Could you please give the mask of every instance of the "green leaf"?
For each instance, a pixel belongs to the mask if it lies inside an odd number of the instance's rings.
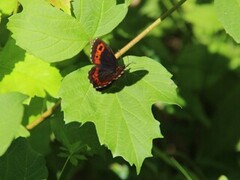
[[[151,156],[152,141],[153,139],[162,137],[159,127],[159,122],[155,121],[151,112],[151,108],[152,104],[157,102],[170,104],[177,104],[179,101],[176,91],[176,86],[170,78],[172,76],[165,68],[155,61],[146,57],[140,57],[128,56],[124,61],[131,62],[129,70],[126,70],[126,74],[111,85],[106,91],[99,92],[94,89],[87,78],[88,71],[90,70],[90,66],[87,66],[70,74],[64,78],[60,91],[60,95],[62,99],[62,109],[63,109],[66,122],[76,121],[84,123],[90,121],[95,124],[98,136],[101,144],[105,144],[112,152],[114,157],[117,156],[121,156],[131,164],[136,164],[138,174],[144,158]]]
[[[0,67],[0,71],[3,70],[4,74],[11,73],[5,76],[0,83],[0,93],[3,93],[16,91],[25,94],[29,95],[30,97],[37,96],[41,97],[45,97],[47,91],[52,97],[57,97],[57,93],[59,89],[61,81],[61,76],[59,72],[55,67],[51,67],[49,63],[42,61],[38,59],[33,56],[26,54],[24,55],[19,48],[11,42],[7,45],[5,50],[0,55],[0,57],[5,58],[0,61],[3,66]],[[7,54],[16,54],[18,55],[11,60],[11,55]],[[20,60],[24,61],[16,62]]]
[[[23,60],[25,55],[25,51],[20,48],[19,47],[15,45],[15,41],[14,40],[10,38],[7,42],[3,49],[0,52],[0,80],[5,76],[3,75],[10,74],[12,70],[13,70],[16,63]]]
[[[79,1],[73,1],[73,8],[75,16],[79,21],[88,34],[89,37],[98,37],[106,34],[113,30],[123,19],[126,15],[128,10],[126,5],[122,4],[116,5],[116,0],[96,0],[92,1],[86,0],[83,0]]]
[[[236,152],[236,146],[239,141],[240,133],[239,129],[240,125],[240,112],[232,107],[240,107],[240,103],[239,99],[240,95],[240,87],[239,83],[235,84],[235,79],[233,80],[234,86],[229,86],[226,81],[228,81],[232,78],[229,77],[221,81],[221,85],[224,81],[223,89],[227,85],[228,89],[225,91],[226,93],[218,94],[218,97],[222,97],[217,104],[216,108],[217,108],[213,118],[212,119],[212,126],[204,132],[204,137],[202,141],[201,157],[198,158],[203,161],[209,157],[220,156],[226,152]],[[212,93],[216,94],[216,90]],[[222,138],[216,138],[216,136],[220,137]]]
[[[16,0],[1,0],[0,3],[0,12],[2,12],[4,14],[10,15],[12,12],[16,10],[18,5],[18,1]]]
[[[210,38],[213,38],[216,33],[222,30],[222,26],[218,20],[214,11],[214,7],[210,4],[197,4],[193,1],[189,1],[189,3],[186,3],[183,7],[185,11],[184,15],[184,19],[190,23],[192,24],[192,26],[194,33],[197,37],[202,42],[208,45],[214,40]]]
[[[238,0],[232,0],[228,1],[224,0],[215,0],[215,7],[217,15],[219,20],[222,24],[228,34],[233,37],[234,40],[238,43],[240,43],[240,30],[239,32],[240,26],[239,18],[240,16],[240,1]]]
[[[27,97],[28,96],[18,93],[10,93],[6,94],[0,94],[0,142],[1,146],[0,147],[0,156],[5,153],[5,152],[11,143],[17,133],[18,133],[23,115],[23,108],[22,101],[26,99]]]
[[[91,38],[101,36],[110,32],[120,23],[127,13],[127,6],[123,4],[116,5],[116,0],[105,0],[89,1],[85,0],[73,2],[73,9],[77,19],[53,7],[45,1],[37,0],[29,1],[25,0],[20,1],[23,6],[23,12],[22,12],[11,17],[7,27],[12,31],[13,35],[12,35],[18,45],[24,49],[29,53],[42,59],[49,62],[56,62],[73,57],[75,55],[84,48],[84,47]]]
[[[53,7],[45,1],[39,0],[20,0],[20,2],[23,6],[23,10],[21,13],[13,15],[9,20],[8,27],[12,32],[17,44],[28,52],[40,58],[49,62],[55,62],[63,60],[72,57],[82,50],[89,40],[89,38],[86,33],[86,30],[83,29],[81,24],[74,18],[65,13],[58,9]]]
[[[161,11],[161,6],[159,6],[159,1],[157,0],[152,0],[150,1],[146,1],[146,2],[142,8],[141,9],[141,14],[142,14],[148,17],[152,18],[156,19],[154,18],[159,18],[159,17],[162,12]]]
[[[20,125],[18,130],[15,136],[16,138],[19,137],[29,137],[30,135],[29,131],[22,125]]]
[[[57,8],[61,9],[62,10],[66,13],[70,15],[71,15],[71,0],[48,0],[51,4]]]
[[[125,0],[125,3],[128,7],[132,2],[132,0]]]
[[[74,153],[79,151],[79,149],[85,150],[87,146],[88,147],[91,148],[84,153],[89,155],[99,153],[101,147],[97,137],[96,131],[93,124],[91,123],[86,123],[81,126],[79,123],[75,122],[67,124],[64,123],[63,119],[63,115],[64,114],[60,113],[56,115],[50,120],[51,124],[52,130],[57,140],[63,144],[67,149],[69,152]]]
[[[1,179],[9,180],[7,179],[16,180],[22,179],[29,180],[35,179],[38,180],[47,179],[48,174],[44,158],[34,151],[32,150],[27,141],[23,138],[17,138],[13,143],[5,155],[0,158],[0,175]]]
[[[61,77],[57,70],[49,65],[50,64],[45,64],[43,61],[36,59],[32,56],[28,56],[28,58],[26,58],[25,62],[22,62],[18,63],[13,71],[10,75],[6,75],[0,84],[0,92],[2,93],[18,91],[28,95],[31,97],[35,96],[44,97],[46,96],[46,90],[51,96],[55,97],[57,96],[57,92],[59,88],[61,79]],[[42,72],[45,70],[46,68],[46,72]]]
[[[52,132],[50,126],[50,122],[47,120],[45,120],[37,126],[31,130],[31,135],[28,139],[28,140],[31,145],[32,149],[33,149],[37,152],[41,154],[46,155],[50,153],[52,149],[51,148],[51,141],[52,143],[51,136]]]

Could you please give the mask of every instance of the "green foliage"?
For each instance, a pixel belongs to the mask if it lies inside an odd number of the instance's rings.
[[[93,1],[83,0],[81,1],[73,1],[73,9],[74,15],[85,31],[87,33],[88,37],[93,38],[101,36],[106,34],[113,30],[122,20],[125,16],[127,12],[127,5],[123,4],[116,5],[116,1],[114,0],[97,0]]]
[[[83,28],[81,24],[79,24],[77,20],[67,14],[52,7],[47,2],[38,0],[26,1],[28,0],[21,0],[23,7],[23,12],[15,15],[10,18],[10,22],[8,24],[8,28],[13,32],[12,36],[16,39],[17,45],[23,48],[28,52],[40,58],[49,62],[54,62],[66,59],[71,57],[77,54],[86,45],[89,38],[86,32]]]
[[[226,0],[215,0],[215,4],[216,12],[218,16],[219,20],[223,25],[227,33],[232,36],[235,41],[239,43],[240,43],[240,32],[239,34],[240,25],[239,21],[237,21],[240,15],[240,1],[238,0],[224,1]]]
[[[7,27],[13,32],[13,36],[16,40],[17,45],[23,48],[28,52],[48,62],[56,62],[70,58],[77,54],[77,53],[83,49],[89,40],[95,37],[103,35],[111,31],[124,17],[127,11],[127,7],[124,5],[114,5],[116,4],[114,0],[106,1],[107,0],[87,1],[88,0],[80,1],[74,1],[73,4],[75,18],[64,13],[51,6],[47,2],[39,0],[25,1],[27,0],[21,0],[23,7],[23,12],[11,17]],[[111,16],[117,17],[112,19]]]
[[[0,61],[1,66],[0,68],[3,73],[4,77],[0,83],[0,93],[13,92],[13,91],[20,92],[27,95],[31,97],[35,96],[44,97],[46,96],[46,92],[50,94],[51,96],[56,97],[60,86],[61,80],[61,76],[59,72],[56,68],[52,67],[47,63],[35,57],[28,54],[24,54],[24,51],[15,45],[14,41],[11,38],[3,49],[0,54],[1,62]],[[17,85],[16,82],[21,82],[21,85]],[[10,70],[12,73],[8,74]],[[11,61],[8,60],[11,59]]]
[[[199,39],[204,43],[209,43],[208,36],[206,36],[206,34],[214,36],[214,34],[215,34],[222,29],[222,25],[220,23],[217,19],[214,7],[212,4],[204,4],[200,6],[194,3],[186,3],[184,7],[182,8],[184,8],[186,12],[184,15],[185,19],[189,22],[193,24],[194,24],[193,29],[195,36]],[[199,14],[201,14],[201,18],[199,18]]]
[[[151,105],[159,101],[160,103],[174,104],[178,102],[176,87],[171,79],[171,74],[163,67],[158,63],[146,57],[141,57],[129,56],[124,59],[132,62],[129,66],[130,70],[126,72],[125,76],[112,85],[107,91],[99,92],[92,88],[92,86],[86,76],[86,75],[90,68],[87,66],[70,74],[64,78],[60,92],[60,96],[62,99],[62,109],[64,112],[66,122],[77,121],[84,123],[90,121],[94,122],[98,135],[101,144],[105,144],[112,152],[114,156],[122,156],[131,164],[135,164],[139,173],[143,161],[145,158],[151,156],[151,149],[152,139],[161,137],[159,129],[159,123],[155,121],[151,113]],[[87,109],[84,111],[79,111],[79,109]],[[146,70],[138,70],[142,67]]]
[[[239,130],[240,108],[240,65],[239,36],[239,1],[207,0],[188,0],[142,40],[128,51],[126,56],[121,57],[126,67],[124,74],[109,86],[101,91],[96,91],[88,80],[88,72],[92,67],[89,60],[90,48],[90,41],[97,37],[104,39],[115,52],[125,45],[163,13],[178,2],[166,0],[161,1],[101,0],[45,1],[39,0],[19,0],[0,0],[0,152],[0,177],[4,179],[80,179],[150,179],[236,179],[240,177],[239,167],[240,135]],[[45,120],[32,129],[28,130],[32,122],[41,121]],[[61,108],[54,105],[61,97]]]
[[[59,114],[51,120],[51,127],[54,134],[57,140],[65,147],[65,151],[69,151],[69,154],[73,154],[78,152],[79,151],[83,152],[87,155],[92,155],[100,152],[101,148],[97,137],[96,131],[93,124],[91,123],[86,123],[82,125],[76,122],[68,123],[70,124],[65,124],[63,120],[59,120],[62,119],[62,114],[63,113]]]
[[[11,0],[5,1],[7,0],[1,0],[0,3],[0,11],[4,14],[10,15],[14,10],[16,10],[17,5],[18,1],[16,0]]]
[[[21,127],[21,122],[23,115],[23,108],[22,101],[26,99],[28,97],[24,95],[19,93],[10,93],[8,94],[0,94],[0,110],[1,108],[0,115],[1,119],[0,120],[0,142],[1,146],[0,147],[0,155],[4,154],[7,149],[11,143],[11,142]]]
[[[2,179],[10,179],[14,180],[23,179],[29,180],[36,179],[47,179],[47,174],[48,176],[46,165],[45,167],[45,162],[44,158],[33,150],[31,148],[28,143],[26,139],[20,138],[18,138],[13,142],[11,146],[6,153],[5,155],[0,158],[0,175]]]

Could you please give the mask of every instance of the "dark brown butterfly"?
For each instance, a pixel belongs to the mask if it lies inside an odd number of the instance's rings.
[[[89,72],[89,76],[88,77],[90,81],[95,89],[100,89],[107,86],[113,82],[115,80],[116,80],[124,73],[125,65],[119,65],[118,61],[114,55],[113,51],[107,45],[105,42],[99,39],[95,39],[92,44],[91,53],[91,61],[93,62],[94,66]]]

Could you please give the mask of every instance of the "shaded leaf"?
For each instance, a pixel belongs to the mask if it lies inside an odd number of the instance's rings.
[[[7,179],[16,180],[22,179],[29,180],[35,179],[38,180],[47,179],[48,174],[44,158],[34,151],[31,148],[27,142],[26,139],[22,138],[17,138],[13,143],[5,155],[0,158],[0,175],[1,179],[9,180]]]
[[[50,126],[50,122],[47,120],[45,120],[37,126],[31,130],[31,135],[28,139],[28,140],[31,145],[32,149],[33,149],[37,152],[41,154],[46,155],[50,153],[52,149],[51,142],[52,142],[51,137],[52,132]]]
[[[63,109],[66,122],[77,121],[83,123],[89,121],[94,122],[101,145],[104,144],[112,151],[113,156],[121,156],[131,164],[136,164],[138,174],[143,161],[147,157],[151,156],[152,139],[162,137],[159,128],[159,122],[155,121],[151,112],[151,107],[153,103],[158,102],[170,104],[177,104],[179,101],[176,91],[176,86],[171,79],[171,74],[162,66],[158,63],[146,57],[138,57],[130,56],[125,59],[131,63],[125,75],[112,84],[106,91],[99,92],[94,89],[87,78],[87,73],[90,69],[89,65],[83,68],[70,74],[64,78],[60,92],[60,95],[62,99],[62,109]]]
[[[90,155],[95,154],[100,152],[100,144],[93,124],[91,123],[86,123],[81,126],[81,124],[76,122],[65,124],[63,120],[63,116],[62,113],[57,114],[59,115],[54,116],[51,120],[51,124],[52,130],[56,138],[59,142],[61,142],[64,147],[60,148],[64,151],[67,151],[71,153],[76,153],[80,150],[86,154]]]
[[[239,107],[240,105],[239,96],[240,98],[240,85],[238,84],[228,89],[227,91],[218,102],[217,111],[214,115],[213,120],[213,125],[208,129],[204,132],[204,140],[203,145],[201,149],[202,150],[201,155],[204,160],[207,157],[221,156],[222,153],[227,152],[235,152],[236,150],[236,146],[239,142],[240,134],[239,129],[240,123],[239,118],[240,120],[240,112],[233,108],[234,107]],[[216,138],[216,134],[217,136],[222,138]],[[199,160],[203,160],[200,157]]]
[[[15,64],[20,61],[23,61],[25,56],[25,51],[20,48],[15,44],[15,40],[14,40],[10,38],[7,42],[3,49],[0,52],[0,80],[6,75],[11,73],[14,68]]]

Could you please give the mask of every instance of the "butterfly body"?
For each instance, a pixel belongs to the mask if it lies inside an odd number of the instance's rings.
[[[91,59],[94,65],[94,66],[89,72],[89,79],[95,89],[100,89],[107,86],[120,77],[124,72],[125,66],[123,65],[119,65],[118,61],[114,55],[114,54],[110,48],[108,47],[106,43],[99,39],[95,39],[97,40],[93,41],[91,53]]]

